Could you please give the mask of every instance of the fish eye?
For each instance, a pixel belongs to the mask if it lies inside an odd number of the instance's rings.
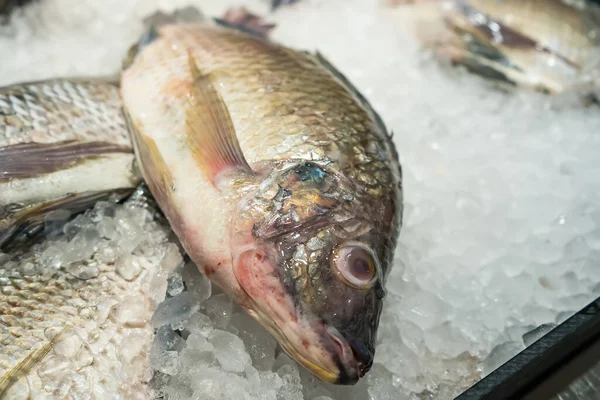
[[[340,277],[346,285],[359,289],[366,289],[372,286],[376,277],[377,268],[376,259],[372,251],[362,244],[352,242],[343,245],[334,250],[332,261],[332,266],[336,275]]]

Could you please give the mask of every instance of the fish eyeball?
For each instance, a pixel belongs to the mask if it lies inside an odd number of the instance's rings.
[[[338,278],[347,285],[359,289],[367,289],[371,287],[376,280],[378,268],[376,257],[370,249],[360,243],[354,242],[348,242],[334,249],[331,259],[333,272]]]

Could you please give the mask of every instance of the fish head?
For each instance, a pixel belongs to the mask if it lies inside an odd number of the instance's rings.
[[[234,274],[248,297],[243,307],[274,336],[285,352],[323,381],[336,384],[354,384],[370,370],[375,352],[375,340],[385,292],[384,285],[387,270],[389,241],[385,240],[385,229],[378,229],[377,221],[368,217],[367,208],[348,179],[322,165],[303,161],[274,170],[257,189],[241,201],[238,215],[234,220],[232,235],[232,253]]]

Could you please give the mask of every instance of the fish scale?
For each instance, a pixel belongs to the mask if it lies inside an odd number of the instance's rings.
[[[0,253],[0,366],[0,397],[9,399],[44,398],[103,398],[108,393],[117,398],[146,399],[152,397],[152,391],[147,385],[144,366],[153,335],[150,319],[156,303],[152,299],[152,281],[159,271],[161,255],[165,253],[165,241],[169,231],[156,216],[151,200],[144,200],[141,188],[115,214],[114,219],[128,218],[131,223],[141,224],[147,232],[145,245],[154,251],[143,250],[148,254],[137,275],[121,275],[118,268],[119,260],[99,261],[96,254],[91,262],[99,268],[95,276],[83,280],[74,272],[79,262],[59,262],[53,269],[40,261],[49,259],[45,252],[53,248],[67,252],[68,246],[65,236],[59,236],[25,250],[14,251],[9,254]],[[28,357],[34,362],[22,375],[16,372],[16,367],[21,367]],[[108,240],[97,237],[95,247],[109,245]],[[33,267],[26,272],[22,271],[25,264]],[[131,341],[138,342],[139,346],[132,346]],[[9,381],[12,374],[16,378],[14,382]],[[67,382],[80,382],[72,385]]]

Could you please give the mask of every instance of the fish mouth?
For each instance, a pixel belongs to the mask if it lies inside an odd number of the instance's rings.
[[[252,299],[252,307],[246,307],[246,311],[274,337],[285,353],[309,371],[320,380],[331,384],[342,385],[355,385],[370,369],[373,362],[373,355],[366,347],[356,340],[344,336],[336,328],[321,321],[316,328],[308,329],[298,319],[298,324],[288,323],[281,327],[261,309]]]
[[[275,338],[285,353],[322,381],[340,385],[354,385],[370,369],[374,355],[359,341],[348,335],[343,334],[334,327],[311,313],[305,313],[288,292],[276,273],[273,262],[255,249],[248,247],[239,253],[234,259],[234,275],[244,296],[236,302]]]

